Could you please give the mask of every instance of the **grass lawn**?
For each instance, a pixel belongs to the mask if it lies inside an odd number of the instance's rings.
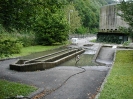
[[[116,55],[116,59],[113,67],[111,71],[109,77],[108,75],[107,82],[105,84],[103,89],[100,95],[99,99],[133,99],[133,50],[120,50],[118,51],[117,51]]]
[[[61,45],[55,46],[38,46],[40,45],[36,46],[25,47],[21,49],[21,53],[19,54],[14,54],[11,56],[9,57],[16,57],[28,55],[35,52],[39,52],[43,51],[50,50],[61,47]]]
[[[0,99],[4,99],[8,97],[14,97],[18,95],[23,95],[24,96],[28,95],[32,92],[36,90],[37,88],[30,86],[18,83],[10,82],[9,82],[5,80],[0,80]]]

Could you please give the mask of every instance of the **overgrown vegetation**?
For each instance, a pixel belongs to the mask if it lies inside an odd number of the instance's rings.
[[[133,0],[122,0],[118,6],[116,7],[121,11],[118,13],[119,17],[120,15],[122,19],[126,22],[128,22],[126,23],[130,26],[128,27],[120,27],[120,31],[124,33],[127,33],[132,39],[133,41],[133,22],[132,17],[133,19],[133,12],[132,14],[133,8]]]
[[[74,33],[76,32],[79,34],[83,34],[89,32],[96,32],[98,28],[99,18],[99,9],[102,5],[106,5],[107,1],[111,1],[112,2],[113,0],[27,0],[0,0],[0,33],[1,35],[7,33],[5,34],[9,35],[12,39],[7,40],[11,42],[13,38],[13,42],[17,43],[15,46],[15,50],[18,50],[17,54],[19,51],[21,47],[17,45],[23,45],[24,47],[28,46],[39,45],[52,45],[56,43],[64,44],[63,43],[70,37],[68,37],[70,33]],[[7,56],[14,53],[8,51],[10,49],[8,48],[2,48],[2,47],[6,47],[2,45],[0,51],[0,57]],[[4,52],[2,52],[2,51],[3,49],[8,50]]]
[[[99,99],[132,99],[133,97],[133,93],[132,95],[133,89],[133,50],[119,50],[118,52],[117,50],[116,57],[113,68],[112,69],[110,74],[107,79],[107,83],[105,83],[104,88],[101,93]]]
[[[30,33],[28,33],[24,32],[24,34],[21,30],[21,33],[18,33],[18,31],[10,32],[10,33],[5,30],[4,29],[4,28],[0,26],[0,30],[1,28],[0,33],[0,58],[8,57],[12,55],[13,54],[17,54],[21,53],[21,48],[24,47],[35,45],[36,45],[35,41],[35,37],[34,34]]]
[[[127,41],[123,43],[123,47],[124,45],[125,47],[128,46],[130,46],[128,45],[132,42],[131,41]]]
[[[113,43],[120,44],[124,42],[120,39],[119,38],[119,34],[118,36],[113,34],[112,35],[110,34],[111,35],[104,34],[100,34],[99,36],[98,34],[98,38],[97,40],[98,42],[102,42],[106,43],[104,42],[109,43]]]
[[[20,51],[22,47],[22,43],[17,39],[13,38],[8,35],[4,34],[0,34],[0,58],[4,57],[8,57],[9,55],[14,54],[20,53]]]
[[[9,82],[5,80],[0,80],[0,99],[7,99],[8,98],[9,99],[9,96],[10,97],[14,97],[18,95],[26,96],[30,94],[30,93],[35,91],[36,90],[38,89],[35,87],[22,84],[19,83]],[[15,98],[10,98],[10,99],[14,99]]]

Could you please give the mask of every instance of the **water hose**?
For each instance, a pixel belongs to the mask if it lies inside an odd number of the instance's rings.
[[[57,88],[49,90],[45,90],[39,94],[33,97],[32,99],[38,99],[39,97],[39,99],[43,97],[43,98],[52,93],[53,92],[54,92],[60,88],[72,77],[78,74],[84,73],[86,70],[86,69],[78,66],[77,63],[78,63],[80,59],[79,55],[78,54],[75,58],[76,63],[75,61],[75,67],[82,69],[83,70],[70,76],[59,86]]]

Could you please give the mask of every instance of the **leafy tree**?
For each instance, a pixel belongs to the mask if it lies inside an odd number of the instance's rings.
[[[76,33],[79,34],[83,34],[87,33],[87,29],[86,28],[81,26],[81,28],[80,26],[77,30],[76,28]]]
[[[46,3],[44,5],[40,6],[40,10],[44,13],[40,13],[43,14],[39,17],[38,17],[36,22],[38,22],[35,25],[35,29],[34,29],[36,33],[36,36],[38,44],[47,45],[52,45],[52,44],[57,42],[62,43],[68,39],[68,23],[65,17],[64,16],[63,11],[61,10],[63,7],[63,6],[62,2],[58,2],[57,0],[51,0],[51,2],[48,0],[43,2],[44,3]]]
[[[105,0],[68,0],[69,3],[73,3],[73,5],[75,6],[76,10],[78,10],[80,18],[81,16],[82,27],[83,29],[83,27],[87,29],[88,31],[88,32],[92,33],[90,32],[95,32],[92,30],[96,30],[96,27],[98,30],[99,22],[99,15],[100,7],[106,4],[107,4]],[[80,30],[82,29],[80,28],[79,28]]]
[[[129,26],[128,28],[124,27],[120,27],[120,30],[124,32],[124,33],[128,33],[131,38],[133,38],[133,11],[132,13],[133,9],[133,0],[129,0],[127,1],[123,0],[118,6],[118,8],[121,12],[118,13],[119,17],[120,15],[121,17],[124,21],[126,21]]]
[[[28,29],[30,28],[31,30],[31,27],[34,21],[33,19],[34,15],[34,11],[33,7],[34,9],[33,1],[19,0],[15,1],[17,0],[0,0],[0,23],[7,29],[16,28],[14,29],[20,30],[26,28],[24,29]]]
[[[69,25],[70,30],[69,28],[70,31],[68,32],[75,33],[75,30],[79,28],[82,24],[81,23],[81,17],[80,17],[78,12],[75,8],[73,4],[69,4],[67,5],[66,5],[64,9],[65,14],[65,18],[66,17],[69,24]]]
[[[12,38],[5,34],[2,34],[1,32],[0,36],[1,40],[0,38],[0,58],[5,57],[7,57],[13,54],[21,53],[20,52],[21,47],[22,49],[22,43],[17,39]]]
[[[24,30],[29,31],[35,31],[36,33],[37,40],[38,44],[51,44],[56,42],[60,42],[61,43],[68,38],[68,26],[67,21],[64,16],[63,13],[62,7],[66,4],[66,1],[64,0],[16,0],[0,0],[0,22],[5,28],[9,30],[16,29],[20,31]]]

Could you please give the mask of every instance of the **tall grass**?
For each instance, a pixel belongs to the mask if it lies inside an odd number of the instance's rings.
[[[11,30],[13,31],[8,32],[10,31],[7,31],[4,27],[3,28],[1,24],[0,27],[0,32],[1,36],[6,37],[4,38],[9,38],[16,39],[22,42],[24,47],[36,45],[35,40],[35,33],[32,31],[28,31],[24,30],[18,31],[14,29]]]

